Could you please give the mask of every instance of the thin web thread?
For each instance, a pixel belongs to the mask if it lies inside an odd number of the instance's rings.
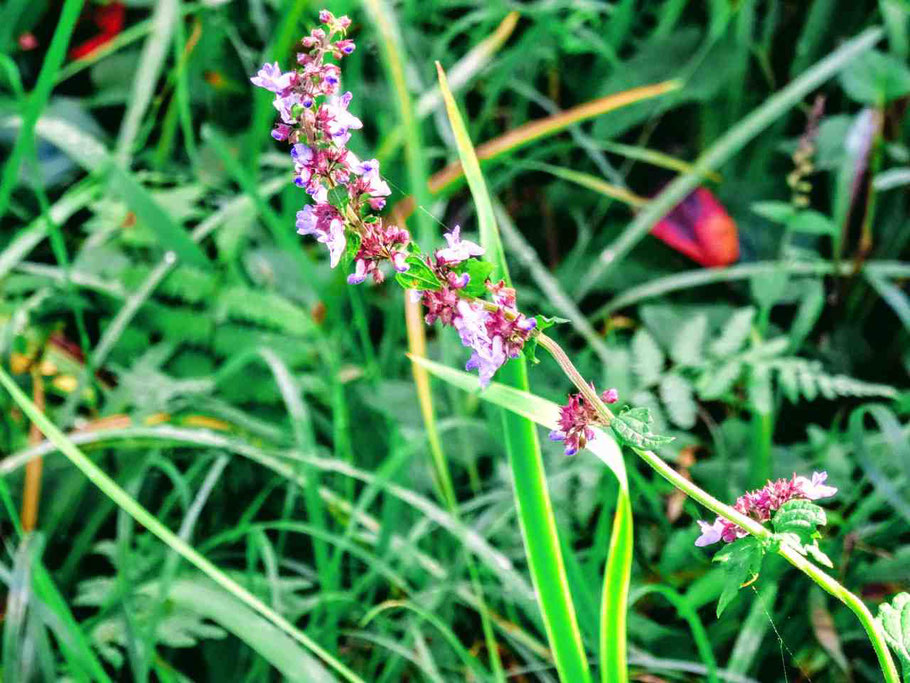
[[[757,602],[767,618],[778,641],[783,670],[785,683],[789,683],[789,678],[787,672],[787,663],[784,651],[786,650],[794,664],[800,669],[800,673],[805,677],[808,683],[812,683],[812,680],[808,673],[796,662],[796,655],[786,644],[777,628],[775,623],[754,585],[750,586],[755,594]]]

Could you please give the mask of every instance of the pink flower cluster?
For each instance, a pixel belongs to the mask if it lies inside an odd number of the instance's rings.
[[[346,249],[349,229],[357,233],[360,243],[355,259],[355,272],[347,279],[352,283],[363,282],[369,274],[377,283],[385,279],[377,264],[388,259],[397,272],[407,271],[406,248],[410,241],[408,232],[395,226],[386,226],[380,217],[363,215],[383,208],[391,189],[379,174],[379,162],[374,159],[361,161],[347,147],[352,131],[362,128],[362,122],[348,110],[353,96],[349,91],[339,95],[341,71],[338,65],[325,61],[329,57],[339,60],[355,51],[354,42],[343,37],[351,22],[347,16],[336,17],[326,9],[318,14],[321,25],[300,41],[304,50],[297,55],[298,68],[283,73],[278,64],[266,64],[250,82],[275,94],[274,105],[281,119],[272,132],[273,139],[290,142],[295,171],[295,183],[310,195],[314,202],[297,213],[297,229],[299,234],[312,236],[329,249],[331,268],[338,264]]]
[[[594,407],[581,393],[569,395],[568,402],[560,408],[559,429],[551,431],[549,435],[550,440],[564,442],[566,455],[574,455],[596,437],[591,425],[600,424],[601,420]],[[618,390],[610,388],[601,394],[601,398],[605,403],[612,404],[618,400]]]
[[[826,485],[827,472],[816,472],[810,478],[794,475],[789,479],[780,479],[768,482],[763,488],[746,493],[738,498],[734,506],[737,511],[760,522],[768,522],[774,512],[791,499],[803,499],[812,501],[833,496],[837,492],[837,488]],[[721,541],[729,543],[746,536],[747,532],[736,524],[718,516],[712,524],[697,520],[702,533],[695,542],[696,546],[702,547]]]
[[[481,384],[486,388],[497,370],[510,358],[517,358],[537,324],[536,319],[523,316],[516,308],[515,290],[505,286],[504,282],[493,283],[487,279],[484,284],[493,301],[492,305],[485,301],[461,296],[459,291],[466,288],[471,281],[470,273],[459,268],[464,262],[483,254],[484,250],[477,244],[460,238],[460,225],[444,235],[448,246],[437,250],[427,264],[442,284],[441,289],[421,291],[416,294],[428,310],[424,318],[429,325],[438,320],[445,325],[454,326],[459,333],[463,345],[473,350],[465,369],[478,371]]]

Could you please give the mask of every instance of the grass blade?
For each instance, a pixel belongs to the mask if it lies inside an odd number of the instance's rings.
[[[34,89],[29,96],[23,117],[23,123],[0,177],[0,219],[5,215],[13,189],[18,179],[21,162],[29,144],[35,126],[46,104],[52,90],[56,75],[63,62],[69,41],[85,0],[65,0],[59,20],[43,63]]]
[[[85,476],[92,483],[138,523],[156,536],[169,547],[231,594],[320,658],[348,681],[361,681],[361,679],[336,658],[279,614],[262,602],[166,527],[76,447],[28,398],[5,371],[0,367],[0,382],[23,412],[36,424],[42,432]],[[330,675],[314,658],[311,663],[313,673],[321,672]]]
[[[808,94],[847,65],[854,58],[872,47],[882,36],[881,28],[870,28],[829,55],[787,86],[769,98],[724,135],[699,157],[690,173],[678,177],[639,213],[622,234],[608,246],[582,277],[575,295],[579,299],[585,295],[613,264],[618,262],[646,235],[661,218],[700,184],[702,177],[728,160],[780,116],[797,104]]]
[[[532,421],[503,411],[506,447],[514,479],[516,501],[533,581],[537,591],[544,623],[560,677],[564,680],[582,683],[590,680],[590,673],[558,539],[554,514],[548,492],[536,428]],[[437,63],[440,86],[464,171],[476,208],[482,245],[486,251],[485,256],[494,266],[493,276],[509,281],[508,271],[491,201],[474,149],[441,65]],[[510,362],[499,371],[504,383],[525,391],[529,388],[526,361],[521,357]]]

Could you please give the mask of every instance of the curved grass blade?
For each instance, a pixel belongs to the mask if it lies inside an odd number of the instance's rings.
[[[520,165],[534,170],[539,170],[594,191],[612,199],[620,201],[634,208],[640,208],[647,204],[648,200],[624,188],[609,183],[591,174],[540,162],[527,161]]]
[[[546,630],[561,680],[582,683],[590,680],[588,663],[561,553],[553,511],[547,488],[537,432],[534,423],[503,411],[503,418],[506,447],[515,484],[515,492],[520,521],[533,581],[537,591]],[[476,208],[480,232],[480,241],[485,250],[484,258],[494,265],[493,277],[509,281],[508,271],[491,201],[473,146],[441,65],[437,62],[439,81],[460,157]],[[529,389],[526,360],[519,358],[508,363],[499,373],[504,382],[521,390]]]
[[[694,164],[692,171],[675,179],[652,201],[646,205],[620,236],[605,249],[579,281],[576,298],[580,299],[600,280],[607,270],[618,262],[646,235],[661,218],[699,185],[703,176],[723,164],[779,117],[802,100],[806,95],[838,72],[857,56],[872,47],[882,36],[881,28],[870,28],[843,45],[755,109],[705,151]]]
[[[97,487],[126,513],[188,562],[205,574],[233,596],[264,617],[279,629],[319,657],[347,680],[360,683],[361,679],[336,658],[279,614],[262,602],[166,527],[153,515],[141,505],[73,444],[28,398],[5,371],[0,367],[0,382],[23,412],[32,420],[52,443]],[[315,660],[311,658],[312,672],[330,676],[329,672]]]

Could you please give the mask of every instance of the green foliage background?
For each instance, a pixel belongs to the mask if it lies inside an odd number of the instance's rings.
[[[96,3],[7,0],[0,8],[0,344],[3,368],[27,396],[44,387],[46,415],[100,471],[292,628],[276,627],[254,606],[205,577],[173,543],[162,543],[51,445],[29,435],[30,421],[8,391],[0,392],[0,596],[3,602],[0,680],[329,680],[345,671],[366,680],[557,680],[519,526],[506,435],[499,409],[440,380],[431,383],[435,420],[427,429],[411,373],[403,300],[394,284],[351,288],[317,246],[294,235],[294,215],[303,203],[284,150],[269,138],[272,103],[247,80],[265,60],[286,64],[320,6],[296,0],[126,2],[126,30],[86,60],[71,61],[66,48],[93,36]],[[461,179],[431,193],[426,177],[459,157],[436,81],[435,60],[445,66],[474,144],[599,97],[675,78],[678,89],[540,137],[482,164],[521,308],[572,320],[551,330],[588,379],[655,415],[654,430],[677,438],[660,453],[718,498],[728,500],[772,477],[826,470],[840,491],[830,504],[821,545],[840,581],[874,607],[910,586],[910,520],[908,226],[908,6],[905,0],[501,1],[330,2],[330,10],[351,15],[357,50],[345,63],[344,80],[365,127],[350,143],[361,158],[378,157],[398,200],[417,197],[409,227],[428,250],[455,223],[478,235],[474,203]],[[715,617],[725,570],[693,544],[703,512],[627,454],[634,534],[628,637],[630,672],[670,680],[881,680],[873,653],[853,615],[780,560],[766,559],[760,577]],[[590,452],[567,459],[541,435],[546,480],[583,648],[598,677],[601,588],[620,483]],[[702,269],[643,232],[651,226],[616,197],[650,198],[708,171],[703,180],[737,223],[741,257],[730,269]],[[857,35],[875,48],[858,51],[790,107],[771,97]],[[793,159],[816,93],[826,102],[802,188],[809,207],[793,204]],[[25,462],[45,458],[37,532],[20,535]],[[531,392],[559,403],[571,386],[553,363],[544,358],[529,370]],[[452,334],[429,330],[428,357],[455,367],[465,356]],[[745,117],[756,108],[769,119],[759,135]]]

